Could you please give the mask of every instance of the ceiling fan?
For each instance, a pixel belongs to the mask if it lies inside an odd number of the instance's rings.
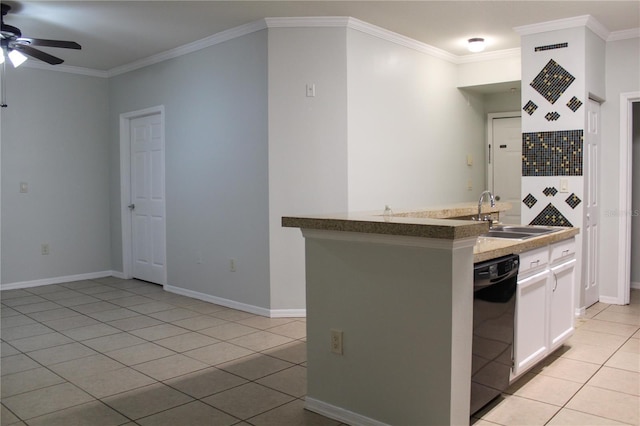
[[[20,64],[25,61],[28,56],[38,59],[52,65],[57,65],[63,63],[63,60],[33,47],[37,46],[72,49],[82,49],[78,43],[71,41],[54,40],[23,37],[19,28],[4,23],[4,17],[11,9],[10,5],[1,3],[1,36],[0,40],[2,51],[2,57],[0,60],[4,62],[5,55],[7,55],[16,67]]]

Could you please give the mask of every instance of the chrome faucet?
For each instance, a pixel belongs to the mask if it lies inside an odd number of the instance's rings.
[[[491,221],[490,216],[491,215],[488,215],[483,218],[481,214],[481,209],[483,200],[486,194],[488,194],[490,198],[490,203],[491,207],[495,207],[495,200],[494,196],[490,191],[486,190],[481,193],[478,203],[478,213],[477,220],[480,221]]]

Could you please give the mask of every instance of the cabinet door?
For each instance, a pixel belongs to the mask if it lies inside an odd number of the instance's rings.
[[[553,350],[562,344],[573,333],[574,327],[574,279],[576,259],[572,260],[552,268],[551,267],[550,284],[550,345],[550,350]]]
[[[548,270],[519,281],[517,286],[515,347],[514,354],[515,361],[514,370],[514,378],[521,374],[547,355],[548,351],[548,338],[547,311],[548,283],[549,271]]]

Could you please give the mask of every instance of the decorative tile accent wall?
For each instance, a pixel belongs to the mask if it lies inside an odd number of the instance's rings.
[[[530,100],[529,100],[522,109],[530,115],[532,115],[538,107],[535,103]]]
[[[567,108],[568,106],[573,112],[575,112],[579,109],[582,104],[582,103],[578,98],[574,96],[570,100],[567,104]]]
[[[530,84],[533,88],[552,104],[556,102],[573,82],[576,78],[552,59],[547,64],[534,79]]]
[[[523,203],[529,207],[530,208],[531,208],[537,203],[537,199],[531,194],[530,193],[523,199]]]
[[[573,193],[564,201],[573,209],[574,209],[581,203],[581,199],[574,193]]]
[[[568,43],[564,42],[566,43],[561,43],[549,45],[535,47],[533,51],[538,52],[549,50],[557,49],[562,48],[566,48],[568,47]]]
[[[560,119],[560,115],[559,113],[554,111],[555,112],[550,112],[545,115],[545,118],[549,121],[554,121],[558,120],[559,117]]]
[[[551,202],[542,210],[543,211],[531,221],[529,225],[559,226],[573,227],[573,226]]]
[[[583,130],[570,130],[568,131],[556,131],[523,133],[522,158],[522,176],[583,176]]]

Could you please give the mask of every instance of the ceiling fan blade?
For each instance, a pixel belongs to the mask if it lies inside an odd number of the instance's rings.
[[[81,45],[77,43],[72,41],[54,40],[47,39],[31,38],[21,37],[16,40],[19,42],[23,41],[27,43],[32,46],[39,46],[60,48],[75,49],[81,49]]]
[[[43,52],[39,50],[23,44],[14,43],[12,48],[25,54],[48,63],[52,65],[56,65],[60,64],[64,62],[63,60],[47,53]]]

